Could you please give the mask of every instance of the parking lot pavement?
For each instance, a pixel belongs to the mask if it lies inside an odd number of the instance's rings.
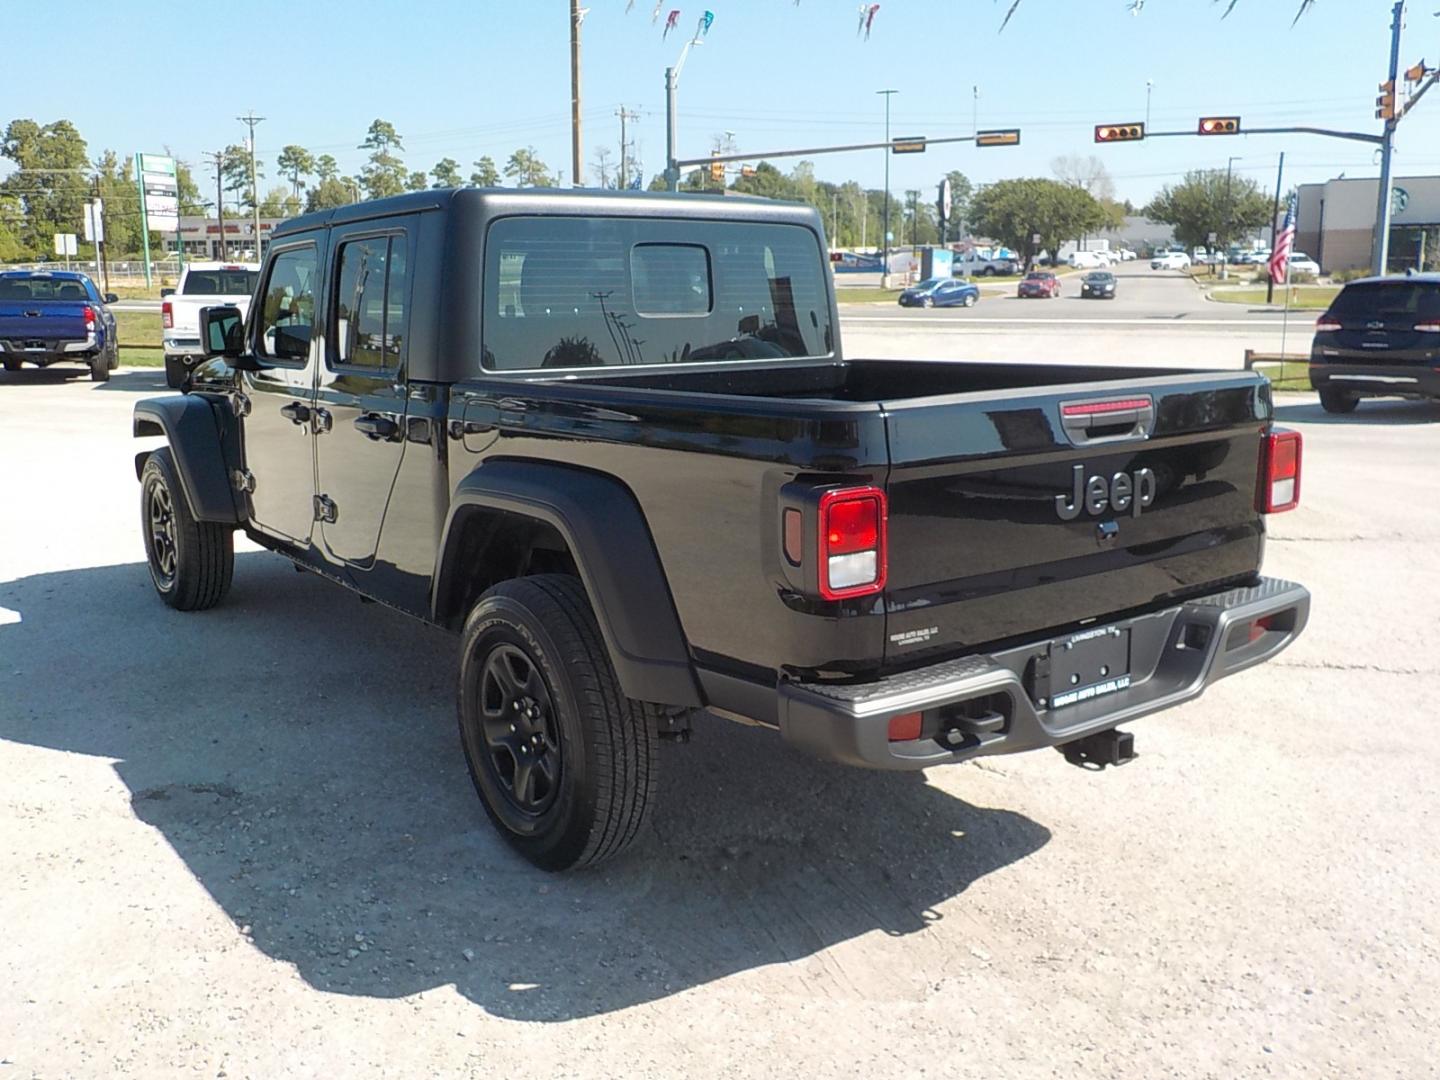
[[[853,771],[800,757],[767,733],[712,720],[664,756],[661,804],[651,833],[631,856],[595,872],[548,877],[511,856],[490,828],[468,783],[453,725],[454,641],[241,544],[232,596],[213,613],[178,615],[154,598],[143,566],[129,412],[137,395],[163,391],[157,373],[125,371],[100,386],[55,372],[0,377],[0,1025],[0,1077],[131,1075],[616,1075],[1062,1077],[1432,1076],[1440,978],[1436,804],[1440,515],[1435,510],[1440,408],[1367,402],[1352,417],[1327,417],[1309,395],[1281,398],[1280,418],[1306,435],[1303,508],[1273,520],[1266,569],[1313,589],[1312,624],[1297,645],[1268,666],[1217,685],[1200,701],[1134,725],[1141,759],[1123,769],[1085,774],[1047,752],[903,776]]]

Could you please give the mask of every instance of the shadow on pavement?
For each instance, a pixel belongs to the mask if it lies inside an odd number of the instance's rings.
[[[24,367],[18,372],[0,372],[0,385],[7,393],[32,387],[52,387],[78,383],[97,391],[150,392],[171,393],[165,381],[164,369],[160,367],[122,368],[111,373],[110,379],[100,383],[91,383],[88,369],[70,365],[57,365],[45,368]]]
[[[1347,414],[1326,413],[1318,402],[1278,405],[1273,412],[1276,422],[1296,422],[1343,425],[1377,425],[1392,426],[1415,425],[1440,422],[1440,402],[1391,399],[1361,400],[1354,412]]]
[[[235,589],[222,607],[204,614],[175,614],[155,599],[143,564],[44,574],[0,584],[0,605],[19,613],[19,621],[0,625],[0,738],[116,759],[137,817],[157,830],[253,945],[328,992],[391,998],[449,984],[496,1016],[545,1021],[607,1013],[764,965],[807,960],[825,948],[877,930],[899,938],[943,918],[935,909],[983,876],[1032,854],[1049,840],[1049,830],[1019,814],[967,805],[911,774],[873,773],[828,765],[790,751],[772,734],[704,717],[690,747],[663,747],[661,799],[651,832],[626,858],[594,871],[556,877],[534,870],[510,853],[484,816],[462,762],[454,720],[455,639],[292,569],[283,559],[264,553],[238,556]],[[888,968],[866,972],[865,983],[918,980],[898,942]],[[86,676],[58,659],[85,642]],[[833,957],[821,959],[814,977],[839,977]],[[799,991],[811,964],[793,969]]]

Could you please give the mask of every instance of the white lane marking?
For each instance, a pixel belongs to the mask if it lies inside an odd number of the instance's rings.
[[[1279,320],[1260,319],[1236,320],[1159,318],[1152,319],[1100,318],[1093,319],[1067,318],[1008,319],[1003,318],[968,317],[955,319],[910,319],[902,317],[847,316],[842,313],[842,323],[957,327],[971,324],[1008,325],[1023,325],[1029,327],[1103,325],[1119,325],[1182,329],[1197,326],[1279,327]],[[1304,327],[1295,327],[1298,333]]]

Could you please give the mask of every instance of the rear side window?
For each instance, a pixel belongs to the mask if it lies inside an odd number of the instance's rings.
[[[338,249],[336,281],[334,363],[379,370],[397,367],[407,340],[408,294],[407,284],[406,241],[404,235],[384,235],[342,243]]]
[[[488,230],[483,290],[482,361],[487,370],[518,370],[827,356],[832,350],[827,264],[814,232],[801,226],[629,218],[516,217],[498,220]]]
[[[1440,321],[1440,282],[1407,282],[1402,279],[1394,282],[1373,282],[1347,284],[1331,304],[1330,315],[1344,319],[1415,319],[1419,321]]]
[[[186,275],[182,291],[183,295],[237,295],[251,296],[259,272],[242,270],[211,270],[209,271],[192,271]]]

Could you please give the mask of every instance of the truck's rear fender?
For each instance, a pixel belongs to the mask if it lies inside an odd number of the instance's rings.
[[[133,433],[134,437],[163,436],[168,441],[189,509],[197,521],[237,524],[244,520],[229,474],[229,465],[239,457],[234,442],[235,428],[229,412],[205,397],[194,395],[174,396],[139,400],[134,406]],[[152,450],[136,454],[135,465],[138,479]]]
[[[501,569],[510,573],[508,560],[500,559],[502,566],[485,565],[484,553],[505,549],[516,527],[534,534],[536,523],[559,535],[585,587],[622,687],[630,698],[668,705],[697,707],[702,704],[685,637],[653,539],[640,507],[631,491],[615,478],[588,470],[521,459],[490,459],[463,479],[453,493],[432,585],[432,616],[439,625],[458,626],[476,597]]]

